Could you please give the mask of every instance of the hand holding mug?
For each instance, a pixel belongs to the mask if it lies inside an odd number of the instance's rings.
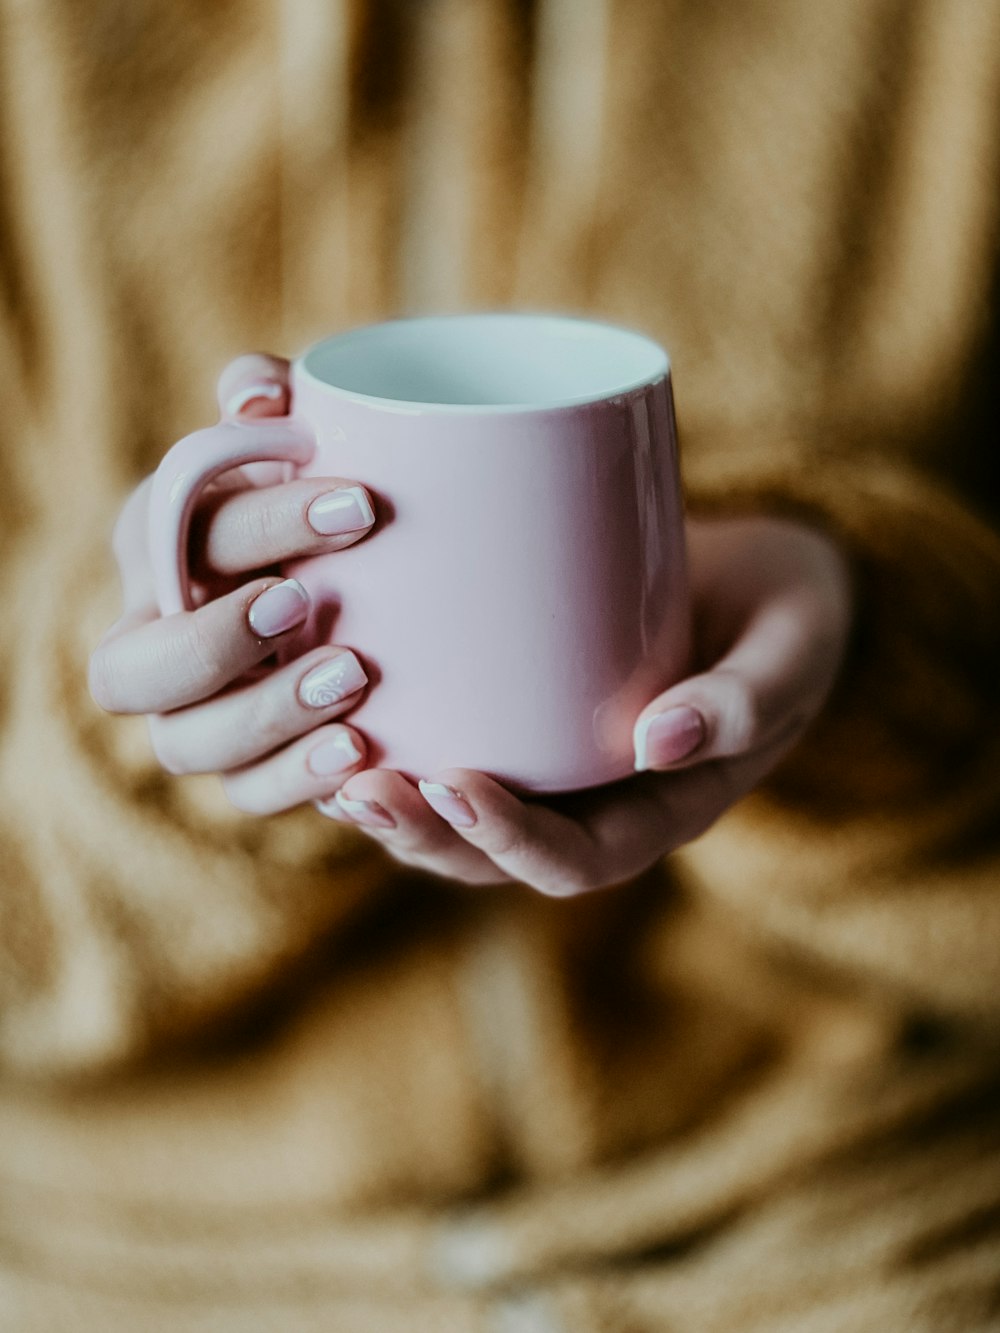
[[[356,654],[337,644],[323,645],[254,680],[247,676],[300,628],[309,613],[309,597],[299,584],[272,572],[274,566],[290,558],[341,551],[368,536],[373,522],[372,498],[350,478],[322,477],[254,486],[246,473],[230,473],[204,492],[194,518],[193,573],[199,606],[161,617],[149,553],[148,514],[152,478],[147,478],[126,502],[116,526],[113,543],[123,586],[124,612],[96,649],[90,663],[90,689],[98,704],[111,712],[147,714],[154,751],[166,770],[176,774],[219,771],[231,803],[250,813],[269,814],[334,793],[345,778],[366,762],[364,734],[334,720],[357,703],[368,681]],[[217,386],[224,420],[283,411],[287,401],[286,364],[263,356],[247,356],[229,365]]]
[[[588,791],[524,800],[480,772],[455,767],[437,772],[417,790],[398,773],[372,767],[353,774],[321,811],[361,822],[398,860],[430,872],[470,883],[522,882],[549,896],[570,896],[624,882],[702,833],[765,778],[795,746],[823,706],[841,663],[851,624],[851,585],[843,555],[828,537],[802,524],[768,517],[688,522],[691,585],[700,649],[696,672],[649,701],[637,718],[634,733],[638,773],[630,778]]]
[[[309,613],[300,633],[279,648],[280,661],[334,639],[359,653],[373,684],[351,716],[367,737],[370,760],[417,781],[445,764],[475,767],[520,792],[568,791],[607,783],[632,772],[631,730],[636,713],[653,692],[680,678],[688,664],[690,631],[682,512],[668,361],[663,349],[638,333],[592,321],[548,315],[493,313],[403,319],[347,331],[318,342],[291,363],[289,415],[216,425],[187,436],[169,451],[158,468],[149,499],[150,546],[157,597],[164,616],[190,608],[190,522],[205,488],[234,468],[270,459],[306,479],[316,475],[356,477],[374,501],[376,521],[370,541],[333,555],[311,552],[280,567],[309,594]]]
[[[270,652],[273,642],[247,632],[246,615],[260,591],[283,586],[279,577],[265,578],[191,611],[157,620],[151,569],[142,552],[149,484],[144,483],[124,512],[116,539],[130,610],[95,655],[91,681],[97,701],[120,711],[172,711],[152,720],[155,743],[173,772],[227,767],[232,751],[209,753],[209,736],[223,747],[239,732],[248,751],[223,777],[229,796],[239,808],[264,813],[312,799],[325,814],[362,823],[399,860],[472,884],[518,879],[548,894],[567,895],[625,880],[705,829],[789,751],[822,706],[842,658],[851,616],[849,584],[843,558],[829,539],[799,524],[763,518],[688,524],[692,594],[700,650],[696,673],[653,695],[634,719],[636,776],[588,791],[525,800],[481,771],[453,767],[433,772],[418,786],[391,768],[363,768],[365,739],[357,730],[325,722],[366,697],[362,690],[330,703],[326,715],[304,715],[297,687],[311,673],[313,657],[299,658],[253,684],[226,685]],[[374,509],[378,500],[354,482],[331,487],[314,478],[260,489],[206,494],[197,520],[208,559],[205,574],[228,575],[317,550],[303,520],[316,496],[360,489]],[[271,358],[242,358],[223,375],[219,392],[230,408],[258,417],[287,411],[288,365]],[[347,762],[335,777],[311,774],[308,757],[330,732]],[[199,668],[214,666],[187,688],[201,691],[192,704],[177,695],[192,654]],[[331,644],[314,650],[318,667],[350,653]],[[334,547],[355,542],[358,534],[327,538]],[[293,638],[300,620],[273,636]],[[288,616],[296,615],[293,592],[287,592]],[[221,607],[211,625],[203,613]]]

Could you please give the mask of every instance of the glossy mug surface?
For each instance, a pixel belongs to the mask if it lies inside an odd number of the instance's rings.
[[[290,562],[282,570],[305,585],[314,606],[309,623],[282,652],[283,661],[325,641],[355,650],[371,683],[348,718],[368,739],[370,765],[397,769],[414,780],[451,766],[477,768],[520,792],[568,791],[619,780],[633,771],[632,729],[638,713],[656,694],[685,674],[691,640],[682,511],[668,358],[659,345],[629,330],[562,316],[498,313],[406,319],[340,333],[312,346],[292,363],[292,416],[213,426],[186,437],[168,453],[157,472],[151,501],[150,542],[161,612],[168,614],[190,605],[185,556],[190,515],[201,488],[230,467],[267,458],[292,464],[298,475],[336,476],[363,484],[375,497],[376,527],[347,550]]]

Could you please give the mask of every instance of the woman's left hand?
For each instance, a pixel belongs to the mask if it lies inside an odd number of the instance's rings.
[[[359,823],[401,862],[467,883],[522,882],[550,896],[570,896],[631,879],[661,857],[705,832],[734,802],[754,788],[789,752],[824,705],[843,658],[852,620],[851,587],[845,559],[830,538],[798,522],[766,517],[689,521],[688,538],[699,672],[666,690],[644,708],[635,725],[637,775],[608,786],[554,797],[520,799],[480,772],[458,768],[443,770],[415,788],[399,772],[365,769],[350,777],[333,800],[317,806],[325,814]]]

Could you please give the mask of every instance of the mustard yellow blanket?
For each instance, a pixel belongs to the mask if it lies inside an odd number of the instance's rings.
[[[805,1333],[988,1330],[1000,1320],[1000,555],[996,482],[1000,4],[995,0],[768,0],[746,5],[642,0],[0,0],[0,541],[4,628],[0,648],[0,1328],[16,1330],[628,1333]],[[214,778],[168,778],[153,761],[142,721],[104,717],[85,692],[87,653],[118,611],[109,533],[122,498],[176,437],[210,420],[214,375],[233,354],[257,347],[291,355],[320,333],[390,314],[512,305],[593,313],[645,329],[671,348],[691,510],[763,509],[802,515],[838,534],[852,556],[861,606],[850,658],[827,714],[773,780],[698,842],[633,883],[573,902],[547,902],[521,886],[477,891],[400,871],[360,835],[308,811],[257,821],[229,809]]]

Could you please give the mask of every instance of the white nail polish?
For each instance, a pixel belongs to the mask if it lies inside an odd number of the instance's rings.
[[[395,818],[379,804],[373,801],[348,798],[341,789],[336,794],[335,799],[342,809],[346,813],[356,822],[366,826],[382,828],[393,828],[397,825]]]
[[[649,716],[637,722],[634,731],[633,740],[635,755],[634,767],[636,772],[644,771],[648,768],[647,739],[650,726],[653,720],[653,716]]]
[[[334,796],[326,799],[313,802],[314,808],[320,813],[326,817],[348,825],[354,823],[340,807]]]
[[[237,391],[226,401],[225,410],[228,415],[235,416],[254,399],[266,399],[272,401],[279,401],[283,397],[284,389],[282,385],[274,382],[260,381],[248,385]]]
[[[340,488],[319,497],[308,507],[307,518],[313,529],[322,535],[335,535],[361,531],[374,524],[374,513],[363,488],[353,486]]]
[[[367,682],[368,678],[355,654],[348,649],[333,658],[322,663],[307,674],[301,681],[298,688],[298,696],[301,703],[310,708],[323,708],[333,704],[362,688]]]
[[[459,791],[444,784],[420,779],[418,786],[421,793],[430,806],[449,823],[463,828],[472,827],[477,823],[477,817],[468,801]]]
[[[349,733],[340,732],[320,743],[307,755],[307,766],[314,775],[320,777],[332,776],[354,766],[362,758],[362,754],[353,741]]]
[[[286,579],[281,583],[264,590],[251,604],[247,613],[247,621],[254,634],[262,638],[270,638],[284,633],[303,622],[308,615],[310,603],[308,594],[303,586],[295,579]]]
[[[655,765],[658,770],[686,759],[700,749],[706,739],[706,723],[701,713],[690,705],[679,703],[668,706],[662,711],[646,718],[635,728],[636,771],[643,771]]]

